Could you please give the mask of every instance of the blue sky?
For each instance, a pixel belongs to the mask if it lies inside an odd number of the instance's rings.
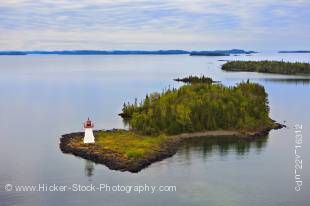
[[[0,50],[39,50],[76,49],[187,49],[191,50],[239,48],[261,50],[294,49],[310,49],[310,0],[132,0],[40,0],[0,0]]]

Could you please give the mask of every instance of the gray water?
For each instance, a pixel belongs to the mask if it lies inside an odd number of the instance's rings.
[[[0,205],[24,205],[28,206],[45,205],[170,205],[259,206],[263,205],[274,206],[309,205],[310,166],[310,147],[309,136],[310,114],[309,110],[310,100],[310,85],[308,80],[299,80],[305,77],[250,73],[234,73],[220,71],[221,57],[192,57],[185,55],[157,56],[69,56],[47,55],[30,55],[28,56],[0,56]],[[189,141],[172,157],[156,163],[136,174],[127,172],[111,171],[103,165],[97,165],[77,157],[62,153],[58,148],[59,137],[63,134],[82,130],[82,122],[88,117],[94,120],[96,129],[124,128],[121,118],[117,115],[121,110],[123,102],[132,101],[136,98],[141,99],[147,93],[181,85],[171,80],[174,78],[204,74],[229,86],[247,79],[263,84],[268,92],[272,118],[282,123],[286,121],[287,129],[273,131],[266,137],[254,141],[237,141],[233,139],[214,138]],[[27,192],[5,191],[5,184],[20,185],[70,185],[75,184],[88,185],[92,184],[125,185],[165,185],[176,186],[176,192],[144,192],[140,193],[108,192],[101,191],[91,192]],[[296,192],[294,175],[295,159],[294,153],[295,141],[294,124],[302,124],[303,143],[299,153],[303,162],[303,169],[298,171],[302,176],[302,191]],[[230,56],[223,59],[267,59],[310,62],[310,54],[279,54],[268,52],[247,56]]]

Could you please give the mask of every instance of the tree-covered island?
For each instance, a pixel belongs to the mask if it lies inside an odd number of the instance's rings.
[[[204,75],[200,77],[196,76],[190,76],[182,78],[178,78],[174,79],[174,81],[186,83],[208,83],[210,84],[215,83],[219,83],[219,81],[215,81],[211,78],[209,77],[205,77]]]
[[[269,111],[267,94],[262,86],[256,83],[242,82],[235,86],[231,87],[227,87],[219,84],[201,83],[194,83],[185,85],[177,89],[169,89],[161,93],[153,93],[148,95],[138,104],[137,102],[124,104],[121,115],[129,125],[131,130],[148,135],[159,134],[163,133],[170,135],[178,134],[186,132],[192,132],[224,129],[244,131],[254,131],[258,129],[272,126],[274,123],[269,117]]]
[[[154,162],[158,161],[173,155],[177,150],[180,143],[187,139],[197,137],[208,137],[221,136],[221,138],[236,136],[234,138],[252,138],[268,134],[271,129],[277,129],[283,126],[276,123],[269,117],[269,110],[267,94],[263,86],[255,83],[246,82],[242,82],[234,86],[229,87],[219,84],[214,84],[206,77],[192,77],[195,81],[184,85],[179,88],[168,89],[160,93],[155,92],[147,95],[139,104],[137,100],[133,103],[124,103],[121,115],[126,123],[129,125],[129,130],[105,130],[95,131],[96,144],[83,144],[82,138],[84,133],[74,133],[63,135],[60,141],[60,147],[63,152],[73,154],[93,161],[99,163],[103,163],[111,169],[124,171],[137,172]]]
[[[222,70],[229,71],[238,71],[251,72],[272,73],[276,74],[295,75],[310,75],[310,63],[293,62],[275,61],[230,61],[222,65]]]

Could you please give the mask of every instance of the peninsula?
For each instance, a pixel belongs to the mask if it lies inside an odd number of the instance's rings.
[[[110,169],[123,171],[138,172],[154,162],[162,160],[175,154],[180,144],[187,139],[200,137],[205,138],[217,136],[221,138],[229,137],[242,138],[255,138],[268,134],[269,130],[282,128],[284,126],[270,119],[267,94],[262,86],[256,83],[244,82],[240,83],[230,88],[220,84],[213,84],[209,81],[198,81],[186,84],[177,89],[176,88],[165,90],[160,93],[154,93],[148,94],[139,104],[136,100],[134,103],[124,103],[122,111],[120,115],[129,126],[129,130],[122,130],[118,129],[108,130],[100,130],[93,132],[96,140],[94,144],[83,144],[83,133],[80,132],[63,135],[60,140],[60,148],[64,153],[68,153],[106,165]]]
[[[250,72],[271,73],[277,74],[294,75],[310,75],[310,63],[293,62],[275,61],[229,61],[222,65],[222,70],[229,71],[237,71]]]

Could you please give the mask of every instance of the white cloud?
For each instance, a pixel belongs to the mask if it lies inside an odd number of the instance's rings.
[[[238,1],[232,0],[139,0],[132,1],[128,0],[35,0],[0,0],[0,49],[77,49],[81,48],[98,49],[129,47],[136,48],[153,46],[159,48],[166,46],[182,48],[213,47],[251,47],[255,48],[280,47],[280,43],[273,45],[269,43],[274,39],[288,46],[310,46],[305,43],[300,45],[300,42],[310,42],[308,37],[304,34],[310,31],[308,22],[310,5],[309,1],[303,0],[260,0],[252,1],[242,0]]]

